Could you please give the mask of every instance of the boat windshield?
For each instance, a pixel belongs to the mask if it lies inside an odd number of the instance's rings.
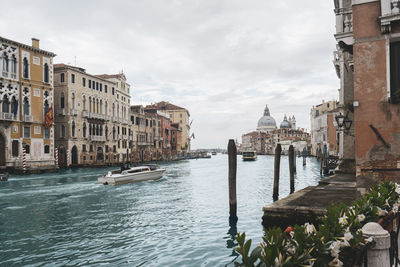
[[[243,156],[251,157],[254,156],[255,153],[253,152],[243,152]]]

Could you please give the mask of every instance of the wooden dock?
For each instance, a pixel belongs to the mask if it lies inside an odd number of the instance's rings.
[[[263,214],[262,223],[265,228],[276,226],[280,227],[284,229],[289,225],[302,224],[306,222],[317,224],[320,222],[320,218],[326,214],[326,208],[331,204],[335,204],[344,203],[349,205],[359,196],[356,187],[355,175],[345,174],[336,174],[320,181],[318,186],[310,186],[294,193],[263,208],[264,216]]]

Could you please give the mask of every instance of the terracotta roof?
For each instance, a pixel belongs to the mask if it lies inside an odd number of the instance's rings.
[[[163,101],[150,105],[148,105],[144,108],[148,109],[165,110],[179,110],[186,109],[175,105],[165,101]]]
[[[105,74],[95,75],[95,76],[106,79],[113,78],[120,78],[118,77],[125,75],[122,73],[118,74]]]
[[[68,64],[60,63],[59,64],[55,64],[53,65],[55,69],[58,68],[68,68],[75,69],[82,72],[86,72],[87,71],[83,68],[78,67],[69,65]]]

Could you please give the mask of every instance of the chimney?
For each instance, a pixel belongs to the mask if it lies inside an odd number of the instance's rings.
[[[39,42],[40,40],[36,38],[32,38],[32,47],[35,48],[39,49]]]

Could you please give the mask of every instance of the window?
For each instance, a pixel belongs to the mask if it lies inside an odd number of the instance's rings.
[[[86,145],[84,143],[82,146],[82,152],[87,152],[86,149]]]
[[[50,132],[48,128],[44,128],[44,137],[45,139],[49,139],[50,137]]]
[[[400,103],[400,77],[398,74],[400,70],[400,42],[390,43],[390,99],[391,103]]]
[[[3,71],[9,72],[8,71],[8,67],[9,61],[8,57],[4,51],[3,56]]]
[[[49,83],[49,67],[47,63],[45,63],[44,66],[44,81],[45,83]]]
[[[97,89],[95,88],[96,82],[94,81],[92,81],[92,89]]]
[[[91,88],[91,80],[89,78],[88,83],[88,88]]]
[[[108,153],[109,152],[109,148],[108,145],[105,145],[105,152]]]
[[[93,152],[93,145],[90,145],[90,152]]]
[[[23,78],[24,78],[28,79],[29,77],[29,65],[28,61],[26,57],[24,57],[23,62]]]
[[[64,138],[65,136],[65,126],[63,125],[61,125],[61,137]]]
[[[99,90],[99,82],[96,82],[96,90]]]
[[[112,87],[112,95],[114,95],[115,94],[114,87]]]
[[[23,114],[25,115],[29,115],[30,113],[30,106],[29,102],[28,97],[25,97],[23,101]]]
[[[82,99],[83,106],[83,110],[86,110],[86,98],[84,95]]]
[[[60,105],[60,107],[61,109],[65,108],[65,101],[64,92],[61,92]]]
[[[9,100],[7,95],[6,94],[3,96],[2,105],[2,112],[5,113],[9,113]]]
[[[12,156],[14,157],[18,157],[19,155],[19,144],[18,140],[13,140],[12,143]]]
[[[113,152],[116,153],[116,145],[113,145]]]
[[[44,148],[44,152],[45,154],[49,154],[50,152],[50,146],[49,145],[45,145]]]
[[[75,95],[73,92],[71,98],[72,96],[72,104],[71,102],[72,106],[72,109],[75,109]]]
[[[11,72],[14,74],[16,74],[17,70],[17,63],[16,58],[13,54],[11,62]]]
[[[25,151],[26,154],[30,154],[30,145],[26,144],[24,144],[23,149],[24,147]]]
[[[106,94],[108,90],[108,86],[106,85],[105,85],[105,92]]]
[[[182,118],[182,114],[180,114],[180,118]]]
[[[85,87],[86,87],[86,78],[84,77],[82,77],[82,86]]]
[[[84,138],[86,138],[86,129],[87,131],[86,127],[86,123],[83,123],[83,133],[82,133]]]
[[[75,137],[75,123],[73,120],[71,128],[72,137]]]
[[[65,75],[66,74],[62,73],[60,75],[60,82],[63,83],[65,82]]]
[[[100,92],[102,92],[102,83],[100,83]]]
[[[24,138],[30,138],[30,126],[24,126]]]
[[[75,83],[75,74],[71,74],[71,82],[74,83]]]
[[[15,95],[12,99],[11,104],[11,112],[16,116],[18,112],[18,102],[15,97]]]

